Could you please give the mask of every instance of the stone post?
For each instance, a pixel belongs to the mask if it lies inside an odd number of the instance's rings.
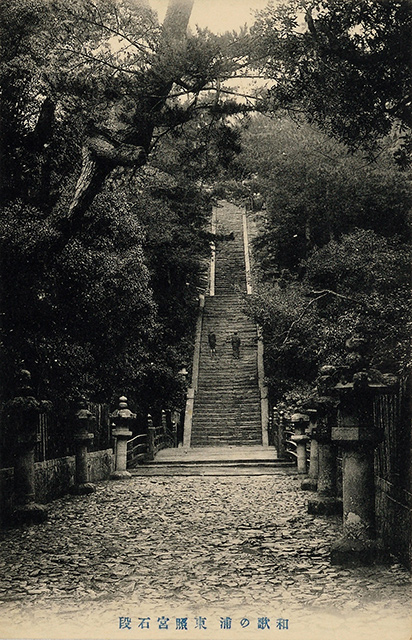
[[[285,434],[285,418],[284,411],[280,410],[278,414],[277,427],[277,454],[278,458],[283,459],[286,457]]]
[[[35,503],[35,476],[34,453],[37,436],[38,415],[49,404],[38,401],[33,395],[33,391],[31,387],[31,375],[29,371],[23,369],[19,375],[19,394],[6,404],[6,413],[16,428],[17,458],[14,470],[14,480],[16,496],[16,506],[12,515],[12,520],[17,524],[38,524],[47,520],[48,514],[46,506]]]
[[[85,495],[95,492],[95,486],[89,482],[88,457],[88,446],[92,443],[94,436],[90,431],[91,424],[94,422],[95,418],[87,407],[87,402],[85,398],[81,398],[78,403],[78,408],[75,414],[75,428],[74,439],[76,448],[75,461],[75,483],[70,492],[76,495]]]
[[[173,447],[176,448],[178,447],[178,432],[179,418],[179,414],[176,412],[174,412],[171,423],[173,439]]]
[[[310,420],[306,414],[296,413],[291,416],[291,422],[294,428],[294,433],[291,437],[291,440],[297,444],[297,470],[299,474],[307,474],[307,466],[306,445],[309,439],[306,433],[306,428]]]
[[[148,425],[147,446],[147,457],[149,461],[153,461],[155,456],[155,428],[153,422],[152,416],[148,413],[147,421]]]
[[[383,435],[374,425],[373,414],[373,399],[377,394],[387,391],[388,387],[383,384],[370,384],[366,370],[354,375],[352,383],[339,383],[336,387],[339,397],[337,424],[332,429],[331,438],[343,448],[342,478],[343,494],[343,537],[331,547],[331,563],[336,564],[371,564],[382,559],[384,555],[382,546],[375,538],[375,498],[374,475],[374,449]]]
[[[308,431],[310,439],[310,459],[308,477],[303,480],[301,484],[302,490],[317,491],[318,481],[319,460],[318,453],[318,442],[316,437],[317,415],[317,409],[307,409],[306,412],[309,417],[309,424]]]
[[[331,430],[336,412],[331,404],[327,402],[327,399],[320,399],[318,406],[318,421],[314,436],[317,440],[318,444],[318,471],[317,496],[315,496],[308,501],[308,513],[316,515],[327,515],[340,514],[342,511],[342,502],[337,496],[337,447],[331,441]]]
[[[115,469],[111,476],[112,479],[121,479],[130,478],[131,474],[127,470],[127,441],[132,437],[133,433],[129,428],[130,422],[136,418],[136,414],[131,412],[127,405],[127,399],[124,395],[119,398],[119,408],[113,412],[110,416],[115,427],[112,431],[112,435],[115,440]]]

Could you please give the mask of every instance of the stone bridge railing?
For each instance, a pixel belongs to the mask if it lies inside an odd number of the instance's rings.
[[[142,462],[153,460],[157,452],[165,448],[174,448],[178,446],[177,424],[172,423],[172,429],[168,428],[165,420],[163,419],[160,425],[155,426],[151,415],[149,414],[147,420],[147,433],[135,436],[127,441],[127,469],[132,468]]]
[[[36,466],[36,452],[39,442],[39,424],[42,433],[47,434],[48,415],[52,412],[51,403],[38,400],[35,396],[31,384],[31,374],[26,370],[21,370],[19,377],[16,396],[4,405],[2,418],[7,424],[9,440],[13,446],[12,464],[7,465],[4,471],[12,478],[12,490],[7,500],[0,501],[8,520],[6,524],[34,524],[47,520],[47,508],[36,501],[38,478]],[[113,479],[125,478],[131,476],[127,469],[142,460],[153,460],[156,452],[165,447],[178,447],[178,426],[164,410],[159,415],[159,424],[154,424],[151,415],[147,419],[147,433],[133,437],[131,426],[135,425],[136,415],[127,407],[127,398],[123,396],[119,398],[119,408],[109,415],[106,411],[108,422],[107,429],[112,428],[113,455],[106,445],[105,450],[111,458],[105,478],[111,473]],[[75,453],[73,462],[70,466],[70,472],[60,485],[75,494],[85,494],[94,492],[95,488],[90,479],[92,469],[90,449],[94,439],[94,429],[102,411],[96,415],[86,398],[80,398],[74,413],[61,430],[70,434],[70,443]],[[64,466],[56,464],[60,458],[55,458],[54,466],[63,470]],[[6,476],[2,472],[1,479]]]

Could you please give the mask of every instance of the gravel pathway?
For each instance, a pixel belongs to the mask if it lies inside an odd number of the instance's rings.
[[[380,640],[410,640],[412,628],[409,616],[411,601],[411,575],[397,563],[379,567],[342,568],[329,565],[329,545],[340,536],[341,518],[320,518],[306,514],[307,494],[299,490],[300,478],[289,475],[247,477],[138,477],[127,481],[98,483],[96,494],[85,497],[68,496],[49,504],[49,521],[39,526],[2,531],[0,548],[0,638],[157,638],[234,638],[271,637],[280,634],[300,640],[325,637],[340,640],[353,637]],[[187,619],[187,630],[175,628],[179,617]],[[288,619],[288,630],[275,627],[278,619]],[[141,618],[150,617],[149,629],[142,628]]]

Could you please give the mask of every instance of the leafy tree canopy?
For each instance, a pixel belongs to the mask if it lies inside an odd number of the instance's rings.
[[[329,364],[339,367],[346,365],[345,341],[355,334],[367,339],[370,366],[384,372],[403,373],[410,367],[410,333],[411,329],[409,297],[410,283],[410,249],[396,241],[378,236],[373,230],[356,230],[314,252],[306,261],[306,273],[301,282],[294,279],[261,284],[249,302],[249,311],[262,326],[265,343],[265,369],[274,400],[291,393],[310,394],[320,366]]]
[[[390,153],[384,152],[374,161],[368,161],[361,153],[348,153],[344,145],[331,139],[306,123],[296,124],[287,117],[271,120],[261,116],[253,119],[242,139],[243,149],[240,159],[252,177],[251,188],[262,193],[266,201],[266,210],[262,220],[262,232],[257,241],[259,253],[267,278],[285,268],[293,270],[298,269],[301,260],[307,257],[314,247],[321,247],[331,240],[357,228],[372,229],[385,236],[399,235],[405,242],[409,236],[409,213],[412,202],[412,192],[407,175],[399,171],[394,163]]]
[[[398,124],[402,134],[410,136],[411,120],[411,50],[412,4],[409,0],[319,0],[314,2],[305,0],[291,0],[280,5],[271,3],[260,13],[253,29],[252,58],[263,74],[274,81],[266,96],[267,108],[276,110],[285,106],[290,112],[303,111],[310,122],[315,122],[331,135],[353,148],[373,146],[378,138],[389,133],[394,124]],[[401,163],[403,155],[399,152]]]
[[[204,229],[210,209],[199,188],[199,172],[181,166],[186,152],[197,161],[206,157],[207,145],[197,150],[179,134],[170,144],[167,137],[210,109],[209,132],[219,142],[225,114],[237,111],[232,102],[227,109],[216,96],[217,78],[234,72],[227,49],[235,37],[218,38],[205,31],[186,38],[186,28],[192,2],[172,2],[163,26],[143,3],[103,0],[98,3],[18,0],[6,0],[0,6],[2,38],[0,129],[4,178],[0,195],[3,216],[0,223],[2,308],[2,351],[5,379],[11,380],[14,368],[23,362],[33,373],[39,392],[61,403],[85,389],[97,400],[125,392],[146,408],[160,401],[172,404],[181,392],[175,373],[190,359],[193,324],[209,239]],[[142,170],[150,153],[154,170]],[[203,89],[210,98],[205,102],[198,97]]]
[[[345,341],[352,335],[360,335],[368,339],[371,365],[383,371],[405,372],[410,365],[410,270],[409,219],[412,194],[407,175],[397,168],[390,153],[384,151],[372,161],[359,152],[348,153],[347,148],[306,123],[296,123],[285,117],[270,120],[261,116],[253,119],[242,137],[243,147],[241,158],[248,170],[250,188],[264,195],[266,207],[255,216],[259,231],[254,244],[255,295],[248,302],[250,313],[262,325],[265,343],[265,368],[274,400],[291,393],[294,398],[311,392],[319,367],[324,364],[343,365],[345,360]]]

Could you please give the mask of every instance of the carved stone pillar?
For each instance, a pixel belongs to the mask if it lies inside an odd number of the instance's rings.
[[[12,515],[13,522],[17,524],[37,524],[46,521],[48,516],[47,506],[35,503],[35,469],[34,454],[37,437],[38,414],[50,403],[44,403],[35,399],[31,385],[31,375],[29,371],[21,370],[19,376],[19,387],[18,394],[6,404],[5,411],[15,429],[17,458],[14,468],[14,480],[16,499],[16,506]]]
[[[113,421],[115,427],[112,431],[113,438],[115,439],[115,469],[111,476],[112,479],[121,479],[130,478],[131,474],[127,470],[127,441],[131,438],[133,434],[129,427],[131,421],[135,420],[136,416],[127,406],[127,399],[124,395],[119,398],[119,408],[112,413],[110,417]]]
[[[330,515],[342,513],[342,503],[337,494],[337,446],[331,442],[331,430],[336,418],[336,409],[331,398],[326,397],[318,399],[317,420],[317,424],[314,435],[318,443],[318,466],[317,495],[312,498],[308,501],[308,513],[316,515]]]
[[[342,474],[343,500],[343,537],[333,545],[331,551],[331,562],[335,564],[371,564],[381,559],[384,555],[382,544],[375,537],[375,498],[374,475],[374,449],[384,435],[375,427],[373,416],[373,400],[376,395],[387,391],[388,387],[383,384],[371,384],[368,380],[368,375],[366,371],[354,375],[352,382],[335,386],[339,395],[337,423],[332,429],[331,436],[333,442],[339,443],[343,450]]]
[[[151,415],[149,413],[148,418],[148,426],[147,457],[149,461],[153,461],[155,456],[155,434],[156,430],[153,424],[153,420]]]
[[[302,481],[301,486],[302,490],[315,491],[317,490],[318,482],[319,460],[318,451],[318,442],[316,437],[317,415],[317,409],[305,409],[306,412],[309,417],[308,433],[310,438],[310,458],[308,475],[309,476]]]
[[[85,398],[81,398],[78,403],[78,408],[75,414],[75,428],[74,439],[76,448],[75,461],[75,484],[71,488],[71,492],[77,495],[85,495],[95,492],[95,486],[89,482],[88,453],[88,449],[94,438],[94,434],[90,432],[91,424],[96,420],[87,407],[87,402]]]
[[[308,436],[306,433],[306,429],[309,423],[309,419],[307,415],[299,413],[296,413],[291,416],[291,423],[294,428],[294,433],[291,437],[291,440],[297,444],[297,470],[299,474],[307,474],[307,464],[306,445],[309,440]]]

